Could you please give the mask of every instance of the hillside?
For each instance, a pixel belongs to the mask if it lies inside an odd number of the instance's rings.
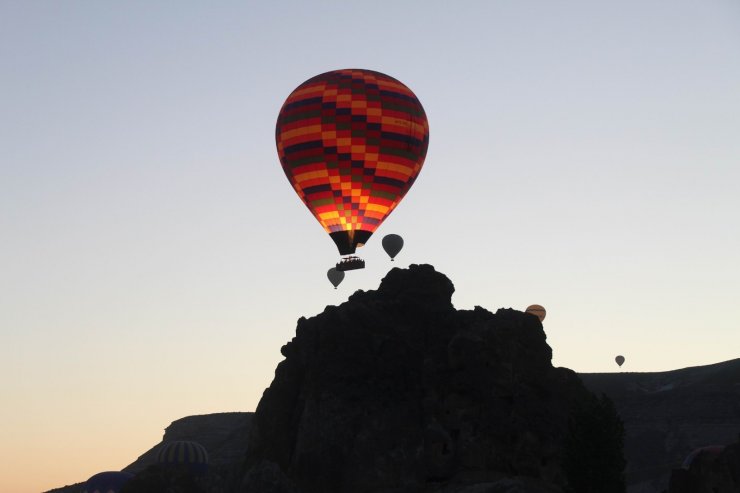
[[[740,358],[725,362],[664,372],[646,373],[588,373],[579,375],[586,386],[594,392],[607,394],[614,402],[625,425],[625,455],[628,461],[626,476],[630,493],[646,493],[659,492],[667,488],[671,468],[679,467],[685,457],[695,448],[706,445],[724,445],[734,442],[740,432]]]
[[[172,422],[165,430],[162,441],[154,445],[122,470],[135,474],[139,473],[156,462],[157,452],[164,442],[181,440],[195,441],[203,445],[208,451],[211,464],[218,466],[225,466],[240,463],[244,458],[247,439],[254,412],[225,412],[206,415],[200,415],[185,417]],[[47,493],[81,493],[86,478],[81,478],[80,483],[51,490]]]

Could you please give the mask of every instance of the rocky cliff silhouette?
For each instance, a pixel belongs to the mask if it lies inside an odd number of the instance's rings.
[[[319,316],[299,319],[295,338],[280,350],[285,357],[254,413],[241,492],[329,493],[398,492],[557,492],[574,483],[579,472],[567,460],[579,457],[569,446],[616,458],[606,469],[617,469],[617,474],[598,474],[590,491],[625,491],[621,479],[621,447],[617,414],[604,417],[605,427],[584,432],[581,423],[588,419],[574,410],[600,411],[600,404],[571,370],[551,367],[551,351],[537,316],[503,308],[494,314],[482,308],[456,311],[451,302],[452,282],[429,265],[413,265],[408,269],[391,269],[376,291],[358,291],[339,307],[329,306]],[[611,441],[603,436],[607,427],[615,432]]]
[[[529,493],[623,492],[622,425],[610,400],[594,396],[571,370],[551,366],[552,353],[538,317],[515,310],[502,308],[494,314],[482,308],[456,310],[450,301],[454,290],[451,281],[428,265],[413,265],[407,269],[391,269],[376,291],[358,291],[340,306],[329,306],[319,315],[298,321],[295,337],[280,350],[286,359],[277,366],[274,380],[264,394],[250,422],[235,415],[229,417],[238,431],[221,430],[211,442],[223,444],[230,458],[216,468],[216,472],[200,482],[200,491],[211,493]],[[145,476],[159,444],[127,469]],[[208,447],[204,439],[185,433],[175,438],[195,439]]]

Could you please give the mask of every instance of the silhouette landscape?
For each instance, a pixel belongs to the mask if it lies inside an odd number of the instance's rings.
[[[615,2],[529,0],[444,2],[424,0],[231,2],[113,2],[0,1],[0,396],[0,493],[225,493],[740,493],[740,333],[736,311],[740,290],[740,138],[740,4],[735,0],[623,0]]]
[[[515,310],[457,310],[452,306],[453,282],[429,265],[413,265],[406,269],[391,269],[376,291],[357,291],[339,306],[329,306],[319,316],[299,319],[295,337],[281,348],[284,359],[275,370],[275,377],[254,413],[227,413],[187,417],[171,423],[161,441],[123,470],[138,475],[120,491],[137,493],[178,484],[187,491],[316,493],[369,492],[621,492],[667,491],[671,474],[694,448],[708,444],[732,445],[740,428],[740,386],[738,382],[740,360],[662,373],[581,374],[551,365],[552,352],[537,316]],[[180,441],[194,441],[208,450],[211,471],[194,481],[181,484],[161,470],[157,458],[163,445]],[[736,461],[705,480],[729,492],[738,490]],[[58,493],[78,492],[82,484],[51,491]],[[675,478],[670,492],[701,491],[680,489]],[[723,462],[738,458],[724,453]]]

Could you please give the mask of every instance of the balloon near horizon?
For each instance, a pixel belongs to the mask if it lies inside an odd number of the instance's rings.
[[[424,163],[429,143],[429,126],[424,109],[415,94],[400,81],[379,72],[361,69],[344,69],[329,72],[312,77],[300,85],[288,96],[279,113],[275,130],[277,150],[283,170],[297,194],[335,243],[341,255],[351,255],[366,242],[404,197],[416,179]]]
[[[127,482],[135,476],[131,473],[119,471],[106,471],[94,475],[88,479],[82,492],[83,493],[118,493]]]
[[[625,360],[625,357],[621,355],[619,355],[615,357],[615,361],[618,365],[620,367],[624,364]]]
[[[680,467],[687,470],[691,468],[692,463],[700,456],[707,458],[715,458],[719,455],[724,451],[726,447],[722,445],[711,445],[699,447],[690,452],[684,460]]]
[[[195,441],[173,441],[163,444],[159,450],[157,456],[157,463],[166,468],[186,468],[191,474],[200,475],[207,473],[209,464],[209,458],[207,450],[200,444]]]
[[[538,317],[541,323],[545,319],[546,315],[546,311],[544,307],[540,305],[534,304],[526,307],[525,313],[528,313]]]

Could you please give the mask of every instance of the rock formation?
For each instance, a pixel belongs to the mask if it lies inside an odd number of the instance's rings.
[[[711,365],[657,373],[640,373],[578,374],[589,389],[598,393],[604,392],[612,398],[625,423],[626,437],[625,446],[627,489],[628,493],[654,493],[667,490],[672,468],[674,488],[685,487],[688,471],[678,468],[690,450],[701,445],[729,443],[740,428],[740,359]],[[175,421],[165,431],[165,440],[193,440],[207,445],[212,450],[211,459],[220,463],[221,450],[228,451],[223,457],[239,458],[233,463],[240,471],[252,413],[219,413],[205,416],[193,416]],[[260,475],[266,492],[271,487],[275,492],[285,488],[286,478],[278,466],[273,464],[263,470],[253,472]],[[141,471],[154,460],[159,443],[125,470]],[[55,489],[52,493],[80,493],[81,484]],[[219,491],[237,491],[237,484]],[[208,493],[216,493],[218,489],[214,488]],[[650,437],[655,437],[656,443],[652,443]]]
[[[339,307],[329,306],[318,317],[299,319],[295,338],[281,349],[285,359],[277,367],[274,380],[264,394],[253,420],[241,493],[413,493],[560,492],[577,475],[565,463],[576,445],[598,453],[606,442],[599,429],[581,428],[573,409],[600,409],[598,402],[572,371],[551,366],[551,351],[537,317],[507,308],[493,314],[484,309],[456,310],[450,301],[454,288],[450,280],[427,265],[413,265],[408,269],[392,269],[376,291],[358,291]],[[622,429],[617,415],[605,415],[606,429]],[[591,491],[623,491],[618,470],[616,484]],[[613,440],[612,455],[621,459],[621,435]]]
[[[164,440],[195,440],[208,448],[213,467],[207,476],[191,481],[151,466],[160,443],[125,469],[138,474],[128,493],[179,491],[222,493],[536,493],[623,493],[622,425],[610,401],[590,394],[573,371],[551,366],[551,351],[538,318],[512,309],[500,309],[494,314],[478,306],[473,310],[456,310],[451,303],[454,285],[429,265],[391,270],[376,291],[358,291],[340,306],[331,306],[315,317],[299,319],[295,337],[281,349],[285,359],[279,366],[255,413],[226,413],[180,419],[167,428]]]

